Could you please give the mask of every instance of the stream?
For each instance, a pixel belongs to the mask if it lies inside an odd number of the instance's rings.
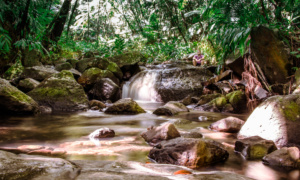
[[[236,134],[216,132],[207,129],[208,125],[217,120],[230,116],[234,116],[242,119],[246,119],[248,115],[238,115],[206,112],[194,111],[187,113],[182,113],[173,117],[159,117],[152,114],[153,110],[163,103],[146,102],[138,101],[141,106],[148,111],[147,113],[136,115],[110,115],[97,111],[92,111],[72,113],[45,115],[30,117],[1,117],[4,119],[0,125],[0,147],[11,147],[16,148],[25,145],[37,145],[46,146],[67,151],[66,159],[71,160],[110,160],[135,161],[145,163],[150,161],[147,157],[150,148],[140,136],[140,133],[144,131],[150,126],[156,126],[166,122],[173,122],[184,119],[192,122],[188,124],[175,125],[181,133],[197,128],[204,136],[204,138],[216,140],[228,146],[233,146],[236,139]],[[272,180],[281,179],[299,179],[299,170],[290,171],[276,170],[262,164],[262,161],[247,161],[233,150],[229,150],[230,157],[225,163],[198,169],[200,171],[228,171],[240,174],[256,179]],[[90,140],[88,135],[100,127],[107,127],[115,130],[116,134],[115,138],[108,138],[98,141]],[[200,120],[208,118],[208,122]]]

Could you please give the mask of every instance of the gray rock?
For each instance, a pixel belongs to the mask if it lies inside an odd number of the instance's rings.
[[[197,168],[206,166],[211,165],[217,163],[226,161],[229,155],[227,151],[221,148],[217,142],[202,139],[188,138],[177,138],[166,141],[163,141],[151,150],[148,157],[159,163],[169,164],[173,164],[186,166],[192,168]]]
[[[73,68],[71,64],[67,62],[63,62],[63,63],[58,64],[55,66],[55,70],[60,71],[65,70],[69,70]]]
[[[32,66],[34,67],[30,67],[24,68],[24,70],[21,76],[21,77],[26,78],[30,78],[34,79],[38,81],[42,81],[47,78],[53,75],[59,73],[55,69],[47,67],[41,66]]]
[[[235,143],[235,151],[239,152],[246,158],[250,160],[259,159],[261,159],[266,155],[276,150],[277,149],[275,144],[273,141],[262,139],[262,138],[258,136],[253,136],[255,137],[251,137],[243,139],[237,140]]]
[[[209,127],[212,131],[213,130],[221,132],[238,132],[240,130],[244,123],[244,121],[238,118],[230,116],[230,117],[225,118],[211,124]]]
[[[60,179],[64,180],[75,179],[79,174],[80,170],[77,166],[70,162],[63,159],[57,158],[49,158],[40,156],[26,155],[18,155],[4,151],[0,151],[0,179],[28,179],[43,180]]]
[[[252,113],[247,120],[241,129],[239,133],[239,138],[254,136],[259,136],[265,139],[274,141],[278,147],[282,147],[291,144],[300,144],[300,130],[300,94],[291,94],[293,95],[279,96],[274,96],[269,98],[258,106]]]
[[[38,108],[38,104],[30,97],[13,86],[6,80],[0,78],[0,113],[3,114],[35,114],[39,112]]]
[[[62,72],[51,77],[44,81],[36,88],[27,94],[34,99],[41,105],[47,106],[51,107],[54,111],[76,111],[83,110],[88,108],[88,99],[84,91],[83,87],[78,84],[70,71],[63,70]]]
[[[147,131],[142,133],[141,135],[145,140],[147,142],[151,145],[154,145],[161,141],[166,140],[173,139],[181,136],[180,135],[180,134],[174,125],[170,123],[166,123],[162,125],[157,127],[151,127],[147,129]]]
[[[299,149],[296,147],[284,147],[271,153],[263,157],[263,163],[267,165],[273,166],[291,168],[299,168],[300,166],[299,153]]]

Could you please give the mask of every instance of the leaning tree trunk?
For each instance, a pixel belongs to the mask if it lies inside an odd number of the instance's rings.
[[[26,34],[26,29],[29,29],[25,27],[27,26],[27,24],[28,14],[31,1],[32,0],[27,0],[26,2],[26,6],[21,18],[21,23],[18,25],[17,30],[19,31],[18,33],[20,37],[20,39],[25,38]]]
[[[63,31],[68,15],[69,12],[71,7],[71,1],[73,0],[64,0],[63,4],[60,10],[56,16],[52,21],[49,26],[46,30],[47,37],[46,38],[48,42],[46,42],[46,46],[49,42],[49,40],[55,42],[56,44],[59,40]]]
[[[67,39],[68,39],[70,28],[71,23],[73,19],[73,16],[77,7],[78,3],[79,0],[76,0],[72,10],[71,13],[68,24],[67,29]]]

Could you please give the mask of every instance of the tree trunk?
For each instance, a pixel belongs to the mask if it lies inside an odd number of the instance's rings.
[[[72,22],[74,13],[78,4],[78,0],[76,0],[72,10],[71,13],[68,24],[67,29],[67,39],[68,39],[70,28],[70,26]]]
[[[66,22],[68,16],[69,10],[70,12],[71,2],[73,0],[64,0],[63,4],[60,10],[56,16],[52,21],[49,26],[46,30],[47,37],[46,44],[48,44],[50,40],[56,43],[58,42],[60,38],[64,28],[64,26]]]
[[[20,39],[25,38],[26,34],[26,32],[25,34],[27,27],[26,29],[27,24],[28,14],[31,1],[32,0],[27,0],[25,9],[23,14],[22,15],[21,20],[22,18],[20,25],[19,23],[17,30],[18,28],[18,33],[20,37]]]

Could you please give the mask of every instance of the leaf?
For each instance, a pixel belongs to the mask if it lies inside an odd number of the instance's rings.
[[[297,51],[294,51],[290,52],[290,54],[294,55],[300,53]]]

